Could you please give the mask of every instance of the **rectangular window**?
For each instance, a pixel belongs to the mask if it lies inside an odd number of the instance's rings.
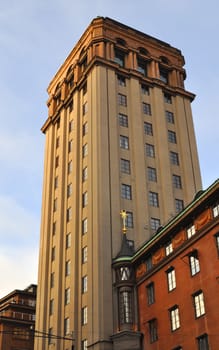
[[[153,319],[148,322],[149,324],[149,332],[150,342],[152,343],[158,340],[158,335],[157,324],[157,320],[155,319]]]
[[[169,123],[174,124],[174,114],[173,113],[169,111],[165,111],[166,122],[167,121]]]
[[[70,248],[71,246],[71,233],[68,233],[66,236],[66,248]]]
[[[83,193],[82,196],[82,206],[83,208],[87,206],[88,204],[88,192],[87,191]]]
[[[73,169],[73,165],[72,161],[69,161],[68,164],[68,174],[70,174],[71,173]]]
[[[174,144],[178,143],[176,141],[176,133],[174,131],[168,130],[168,141],[171,143],[176,143]]]
[[[82,262],[83,264],[87,262],[88,253],[87,246],[86,246],[82,248]]]
[[[148,305],[150,305],[154,303],[155,301],[155,295],[154,284],[152,281],[150,284],[146,286],[147,298]]]
[[[67,262],[66,260],[65,267],[65,275],[67,276],[71,275],[70,274],[71,261],[69,259]]]
[[[69,104],[68,106],[69,112],[70,113],[71,113],[74,107],[73,99]]]
[[[126,221],[126,225],[128,228],[132,228],[134,227],[133,220],[133,213],[129,211],[126,212],[127,216]]]
[[[88,231],[88,222],[87,218],[86,218],[82,220],[82,234],[86,234]]]
[[[58,200],[59,199],[55,198],[53,204],[53,210],[54,212],[57,211],[58,204]]]
[[[155,168],[149,167],[147,169],[147,173],[148,181],[157,182],[157,173]]]
[[[85,95],[87,92],[87,82],[85,82],[82,88],[83,95]]]
[[[168,71],[160,67],[159,71],[160,69],[160,79],[163,83],[168,84]]]
[[[124,67],[125,65],[125,53],[123,51],[116,49],[115,48],[114,57],[114,62],[118,64],[119,66]]]
[[[181,176],[177,175],[172,175],[173,187],[176,188],[181,189],[182,187]]]
[[[56,169],[59,165],[59,156],[56,156],[55,163],[55,164]]]
[[[83,339],[85,340],[82,340],[81,344],[81,348],[83,348],[80,350],[87,350],[87,339]]]
[[[184,209],[184,204],[183,200],[179,199],[175,199],[175,207],[176,213],[178,213]]]
[[[68,208],[67,209],[67,219],[66,217],[68,223],[72,218],[72,208],[70,207]]]
[[[69,318],[65,318],[64,321],[64,334],[65,336],[70,335],[70,319]]]
[[[208,350],[210,349],[209,346],[208,340],[208,336],[209,335],[205,334],[200,336],[197,338],[198,348],[198,350]]]
[[[152,261],[152,256],[150,255],[148,255],[145,260],[145,263],[147,271],[151,270],[153,266]]]
[[[69,153],[72,152],[73,148],[73,140],[70,140],[68,143],[68,151]]]
[[[59,148],[60,144],[60,137],[57,137],[56,142],[56,148]]]
[[[194,235],[195,235],[196,232],[195,225],[191,225],[187,230],[187,237],[188,239],[192,237]]]
[[[191,274],[193,276],[200,272],[200,265],[197,252],[196,250],[195,252],[189,255],[189,262]]]
[[[144,133],[147,135],[153,136],[153,131],[152,124],[147,122],[144,122]]]
[[[171,241],[167,243],[165,247],[165,251],[167,257],[169,255],[173,252],[173,246]]]
[[[132,198],[131,186],[130,185],[122,184],[121,187],[121,198],[131,200]]]
[[[172,98],[170,94],[164,93],[164,102],[168,104],[172,104]]]
[[[69,123],[69,132],[72,132],[73,130],[74,125],[74,121],[72,120],[70,120]]]
[[[70,197],[72,194],[72,187],[73,189],[72,183],[71,183],[67,185],[67,197]]]
[[[125,149],[129,149],[129,141],[128,137],[121,135],[120,136],[120,148]]]
[[[88,275],[82,277],[82,293],[86,293],[87,291],[87,287],[88,287],[87,283],[88,279],[87,276]]]
[[[219,234],[218,232],[215,236],[215,241],[218,254],[219,254]]]
[[[145,145],[146,156],[154,158],[155,156],[155,149],[154,145],[148,144]]]
[[[89,103],[85,102],[82,107],[83,117],[88,111],[88,104]]]
[[[122,94],[118,94],[118,104],[122,106],[127,106],[127,96]]]
[[[56,222],[57,221],[53,222],[52,233],[54,236],[56,232]]]
[[[65,291],[65,305],[68,305],[70,302],[70,288],[66,288]]]
[[[69,90],[73,87],[74,83],[74,75],[73,74],[68,78],[67,85],[68,83],[68,88]]]
[[[55,189],[58,188],[58,176],[56,176],[54,182],[54,187]]]
[[[52,247],[51,258],[52,261],[56,260],[55,259],[55,247]]]
[[[59,116],[56,122],[57,127],[57,131],[60,127],[60,118]]]
[[[82,308],[82,325],[83,325],[87,324],[88,318],[88,311],[87,306],[86,306]]]
[[[88,122],[86,122],[83,124],[82,131],[82,135],[85,136],[88,132]]]
[[[131,170],[130,169],[130,161],[125,159],[120,159],[120,171],[123,173],[130,174]]]
[[[128,291],[121,291],[119,295],[119,305],[120,319],[120,323],[123,324],[132,323],[132,302],[131,293]]]
[[[179,310],[178,306],[175,306],[169,310],[170,316],[171,326],[171,330],[174,331],[180,328],[180,323]]]
[[[214,206],[213,209],[213,216],[214,218],[218,216],[219,216],[219,204],[218,204]]]
[[[150,191],[149,194],[149,205],[156,207],[159,207],[158,193]]]
[[[48,344],[52,344],[52,339],[53,329],[54,328],[50,327],[48,333]]]
[[[54,311],[54,299],[52,299],[50,300],[49,309],[49,314],[52,315],[53,315]]]
[[[178,153],[170,151],[170,161],[172,165],[179,165],[179,157]]]
[[[128,127],[128,116],[123,114],[119,113],[118,117],[119,119],[119,125],[124,127]]]
[[[82,150],[82,155],[84,159],[88,154],[88,144],[87,143],[83,145]]]
[[[198,292],[193,295],[193,299],[195,312],[195,316],[196,318],[200,317],[205,314],[205,313],[204,296],[202,291],[200,291]]]
[[[176,287],[176,279],[175,270],[172,266],[170,269],[168,269],[166,273],[167,273],[167,279],[168,287],[168,291],[171,291],[175,289]]]
[[[87,180],[88,173],[88,169],[86,166],[82,171],[82,180],[83,182]]]
[[[143,112],[144,114],[151,115],[151,105],[147,103],[143,102],[142,104]]]
[[[50,285],[52,289],[54,286],[55,278],[55,274],[53,271],[50,276]]]
[[[152,217],[150,221],[151,225],[151,229],[154,231],[156,231],[160,226],[160,219],[154,218]]]
[[[117,80],[119,85],[125,87],[126,85],[126,80],[124,76],[118,75],[117,76]]]
[[[150,96],[148,95],[150,95],[150,91],[149,87],[143,84],[141,84],[141,90],[142,94]]]
[[[147,65],[146,61],[143,61],[145,60],[139,58],[137,61],[137,71],[145,76],[147,76]]]

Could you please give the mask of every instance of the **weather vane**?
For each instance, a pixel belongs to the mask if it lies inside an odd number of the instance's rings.
[[[122,230],[125,235],[127,230],[126,225],[126,221],[128,214],[127,215],[126,210],[121,210],[120,213],[123,223],[123,227]]]

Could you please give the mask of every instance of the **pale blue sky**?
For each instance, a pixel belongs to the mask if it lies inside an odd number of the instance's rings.
[[[17,288],[25,288],[28,284],[37,282],[38,251],[44,148],[44,137],[41,133],[40,128],[47,117],[46,101],[47,97],[46,89],[51,79],[92,19],[98,15],[110,17],[169,43],[182,50],[185,57],[187,74],[186,88],[197,95],[192,105],[204,189],[208,187],[219,175],[218,148],[218,100],[219,63],[218,65],[219,47],[218,42],[219,32],[218,21],[219,5],[217,0],[202,1],[194,0],[134,0],[113,0],[109,1],[93,0],[1,0],[0,5],[0,116],[1,123],[0,134],[0,261],[0,297]]]

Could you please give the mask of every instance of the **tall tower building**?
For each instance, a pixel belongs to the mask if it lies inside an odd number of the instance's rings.
[[[109,18],[98,17],[93,20],[54,77],[48,87],[48,118],[41,129],[46,137],[39,268],[36,331],[52,336],[36,337],[35,350],[55,349],[64,350],[71,349],[72,343],[69,335],[73,334],[75,349],[110,350],[116,347],[112,336],[120,330],[117,315],[117,301],[113,285],[115,281],[112,268],[112,260],[120,252],[122,221],[119,214],[123,208],[128,214],[126,222],[128,239],[130,246],[134,241],[134,250],[153,235],[159,227],[165,224],[189,202],[193,199],[194,195],[201,187],[201,179],[190,104],[194,98],[194,94],[185,90],[184,85],[186,74],[184,68],[184,59],[180,51],[166,43],[120,23]],[[133,324],[133,330],[138,330],[137,317]]]

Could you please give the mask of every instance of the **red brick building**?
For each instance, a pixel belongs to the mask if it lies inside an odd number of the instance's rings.
[[[219,350],[219,344],[219,179],[205,191],[201,191],[197,194],[192,203],[188,206],[164,227],[160,227],[155,235],[133,254],[124,252],[124,245],[113,264],[117,277],[115,285],[118,295],[118,328],[121,336],[127,337],[127,331],[131,334],[141,334],[141,343],[132,348],[150,350],[211,350]],[[121,290],[129,291],[129,297],[121,299],[120,295]],[[124,314],[128,317],[124,320]],[[128,241],[125,236],[126,245]]]
[[[34,334],[32,330],[34,330],[35,320],[36,296],[37,285],[31,285],[23,290],[15,290],[9,294],[4,297],[0,299],[0,350],[33,350],[34,344],[33,336]]]

